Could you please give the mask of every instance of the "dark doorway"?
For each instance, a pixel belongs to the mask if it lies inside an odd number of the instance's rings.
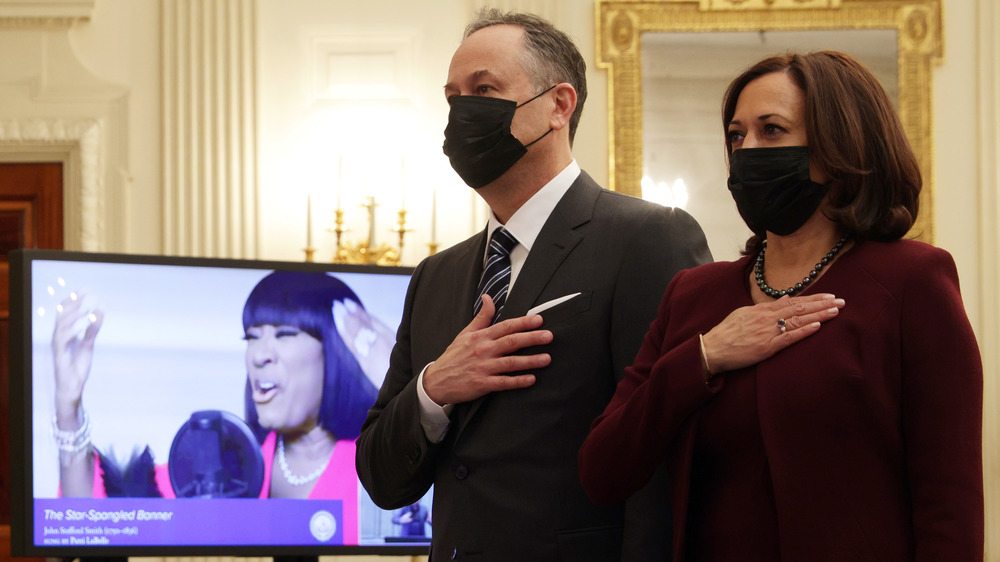
[[[0,419],[6,428],[9,409],[9,313],[11,302],[9,291],[9,252],[19,248],[63,249],[63,164],[59,162],[42,162],[37,163],[0,163]],[[9,436],[7,431],[0,431],[0,560],[10,560],[10,479]],[[17,558],[25,562],[31,559]]]

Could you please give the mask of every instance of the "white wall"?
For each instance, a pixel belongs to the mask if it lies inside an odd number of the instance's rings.
[[[932,96],[933,114],[935,207],[933,211],[935,219],[935,244],[951,252],[956,259],[963,288],[963,294],[973,326],[979,326],[981,313],[978,309],[978,235],[979,221],[975,218],[977,214],[979,175],[979,155],[976,149],[979,127],[976,79],[977,56],[974,30],[976,26],[976,2],[949,0],[943,5],[944,35],[944,53],[942,63],[934,69],[934,80]]]
[[[318,261],[330,258],[335,247],[332,212],[337,206],[337,185],[344,181],[340,196],[349,233],[343,236],[355,243],[365,238],[368,230],[366,211],[359,206],[363,195],[377,193],[376,241],[394,243],[398,239],[388,231],[397,221],[400,198],[398,180],[401,167],[409,177],[404,186],[408,228],[415,229],[405,239],[403,263],[415,264],[428,253],[432,197],[437,190],[437,240],[444,248],[484,228],[487,212],[479,199],[451,170],[441,150],[448,109],[442,94],[450,58],[461,39],[464,26],[478,3],[459,0],[430,0],[421,2],[328,0],[258,0],[260,167],[260,258],[300,259],[305,237],[306,196],[311,194],[313,203],[313,239]],[[606,177],[607,159],[604,85],[598,81],[580,130],[577,157],[595,177]],[[586,57],[593,59],[593,13],[591,1],[534,3],[565,18],[564,28],[580,42]],[[358,89],[352,97],[345,82],[355,77],[383,85]],[[327,75],[328,67],[340,63],[341,76]],[[352,66],[367,63],[367,68]]]
[[[419,2],[327,0],[259,0],[258,5],[259,73],[261,257],[299,259],[306,237],[304,226],[307,194],[313,195],[314,239],[318,261],[331,260],[335,246],[334,235],[324,229],[333,226],[333,211],[337,206],[338,183],[343,180],[340,196],[349,232],[344,236],[357,243],[368,236],[367,212],[360,206],[363,194],[376,195],[376,241],[396,244],[398,238],[388,230],[396,223],[404,196],[409,228],[404,247],[404,262],[414,264],[428,252],[430,204],[435,188],[439,206],[438,239],[455,242],[475,230],[469,216],[474,194],[453,175],[441,151],[442,130],[448,114],[443,92],[448,62],[460,38],[466,15],[462,1],[446,0]]]
[[[1000,310],[997,305],[999,222],[1000,156],[997,151],[1000,134],[1000,87],[1000,53],[996,39],[1000,34],[1000,15],[994,0],[945,0],[943,4],[944,50],[942,63],[934,71],[933,104],[935,244],[952,253],[958,266],[966,308],[979,340],[984,366],[984,473],[986,500],[986,560],[1000,560],[1000,413],[1000,363],[998,359]]]

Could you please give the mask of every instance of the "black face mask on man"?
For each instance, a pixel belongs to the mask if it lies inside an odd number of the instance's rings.
[[[799,229],[814,213],[828,191],[828,186],[813,182],[809,173],[809,149],[802,146],[737,149],[730,156],[730,171],[728,186],[741,216],[753,232],[760,235],[767,231],[780,235],[788,235]]]
[[[445,136],[443,151],[449,157],[452,167],[469,186],[477,189],[489,184],[504,174],[527,152],[527,147],[544,138],[552,129],[526,145],[522,144],[511,132],[511,124],[516,110],[553,89],[554,85],[518,106],[515,101],[481,96],[452,96],[449,100],[450,105],[449,122],[444,132]]]

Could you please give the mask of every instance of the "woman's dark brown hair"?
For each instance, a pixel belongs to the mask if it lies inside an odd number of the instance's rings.
[[[805,95],[805,124],[810,152],[810,162],[830,178],[829,201],[824,213],[859,241],[867,239],[886,241],[902,238],[909,230],[916,219],[922,181],[918,165],[891,100],[877,79],[865,66],[849,55],[832,50],[802,54],[791,53],[767,58],[750,67],[731,83],[723,99],[723,126],[726,130],[733,117],[738,99],[744,88],[755,79],[774,72],[786,72]],[[761,248],[764,232],[756,232],[747,242],[744,254],[755,254]],[[733,152],[728,137],[726,143],[727,153]]]

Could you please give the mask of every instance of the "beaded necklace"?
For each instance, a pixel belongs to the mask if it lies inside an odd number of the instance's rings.
[[[281,435],[278,435],[277,442],[277,454],[279,466],[286,481],[295,486],[301,486],[309,483],[317,479],[325,470],[329,463],[329,458],[319,467],[311,473],[305,476],[300,476],[293,474],[287,463],[285,452],[283,439]]]
[[[767,240],[765,239],[755,264],[754,269],[755,278],[757,285],[764,294],[773,298],[779,298],[786,295],[792,296],[803,291],[835,257],[839,253],[850,236],[850,233],[843,236],[830,251],[821,259],[801,282],[782,290],[775,290],[766,283],[764,272],[765,254],[767,246]]]

